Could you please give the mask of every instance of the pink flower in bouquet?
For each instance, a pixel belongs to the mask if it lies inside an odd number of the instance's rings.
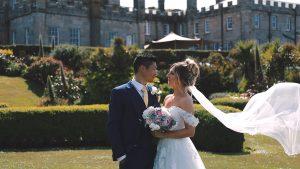
[[[143,113],[143,118],[144,118],[146,123],[152,131],[159,130],[163,131],[167,131],[169,130],[176,125],[176,121],[172,118],[170,114],[167,110],[168,109],[158,107],[156,108],[152,107],[147,108]]]

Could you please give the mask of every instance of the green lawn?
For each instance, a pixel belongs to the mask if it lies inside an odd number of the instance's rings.
[[[71,169],[82,169],[86,168],[93,169],[117,169],[117,164],[111,160],[111,150],[103,148],[92,148],[88,149],[66,150],[60,149],[41,150],[13,151],[8,151],[0,152],[0,168],[11,169],[35,169],[46,168],[52,169],[56,168]],[[300,155],[290,157],[286,155],[280,145],[275,140],[262,136],[252,136],[246,135],[245,147],[249,147],[253,150],[251,153],[229,154],[217,154],[205,152],[199,152],[207,168],[208,169],[300,169]]]
[[[42,95],[43,91],[43,89],[38,85],[34,83],[20,77],[14,77],[0,76],[0,103],[6,103],[13,107],[18,106],[35,106],[39,104],[41,95]]]

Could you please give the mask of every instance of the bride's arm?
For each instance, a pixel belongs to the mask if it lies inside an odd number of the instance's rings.
[[[175,131],[161,132],[155,131],[152,133],[154,137],[161,138],[174,138],[176,139],[189,137],[193,137],[195,133],[195,127],[188,125],[190,124],[185,123],[185,128],[180,130]]]

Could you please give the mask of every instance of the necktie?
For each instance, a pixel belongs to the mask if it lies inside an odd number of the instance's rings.
[[[146,106],[147,108],[148,106],[148,93],[146,87],[144,86],[142,90],[143,94],[143,99]]]

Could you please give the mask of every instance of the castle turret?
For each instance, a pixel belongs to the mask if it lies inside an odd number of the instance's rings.
[[[160,11],[164,11],[165,9],[165,0],[158,0],[158,7]]]
[[[118,6],[120,6],[120,0],[108,0],[108,4]]]
[[[143,9],[145,9],[145,0],[134,0],[134,8],[138,10]]]
[[[221,2],[225,0],[216,0],[216,4],[220,3]]]
[[[187,10],[197,10],[197,0],[187,0]]]
[[[90,14],[89,12],[90,18],[90,38],[91,46],[99,46],[100,44],[100,26],[101,10],[107,2],[106,0],[90,0],[89,2]]]

